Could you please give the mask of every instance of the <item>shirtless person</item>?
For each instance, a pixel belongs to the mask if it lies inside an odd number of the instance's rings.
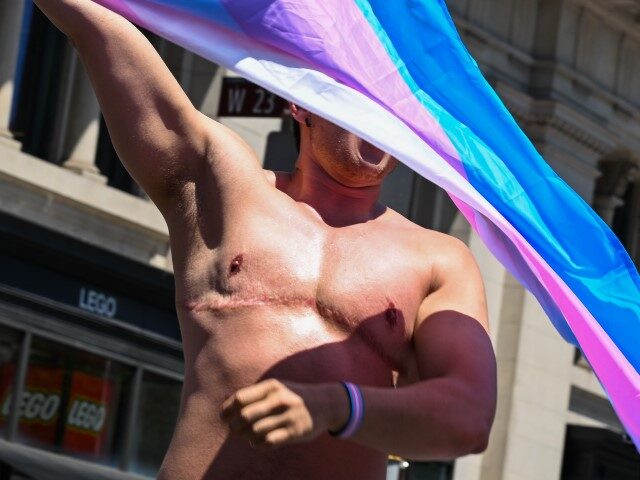
[[[293,175],[263,172],[254,153],[236,134],[196,111],[146,38],[126,20],[89,0],[35,0],[39,7],[70,37],[90,75],[115,146],[127,169],[159,208],[169,227],[176,281],[176,304],[184,343],[185,377],[178,424],[158,477],[165,480],[220,479],[385,479],[387,452],[414,459],[444,459],[485,450],[496,402],[495,360],[489,339],[484,293],[479,271],[467,247],[450,237],[418,227],[378,202],[381,182],[397,163],[395,159],[336,126],[292,104],[292,115],[301,127],[301,152]],[[352,410],[343,380],[359,386],[365,406],[361,424],[348,440],[328,435],[347,424]]]

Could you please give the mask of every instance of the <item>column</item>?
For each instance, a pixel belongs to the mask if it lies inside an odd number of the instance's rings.
[[[482,455],[469,455],[456,460],[453,480],[496,480],[512,478],[503,476],[506,452],[509,440],[509,432],[514,394],[514,381],[517,363],[525,295],[524,288],[515,280],[489,251],[476,233],[468,227],[467,242],[477,261],[484,281],[489,317],[490,336],[496,357],[498,372],[497,399],[497,410],[490,438],[488,449]],[[464,238],[463,234],[458,236]]]
[[[495,478],[526,480],[559,480],[562,466],[567,414],[575,349],[561,338],[533,296],[527,292],[522,299],[522,313],[517,335],[513,337],[514,360],[508,376],[503,374],[503,382],[507,376],[512,385],[508,406],[508,418],[504,425],[505,444],[500,477],[486,475],[487,480]]]
[[[12,135],[9,131],[9,124],[13,94],[15,89],[14,82],[14,78],[20,45],[20,38],[25,1],[24,0],[0,1],[0,140],[13,139]]]
[[[79,62],[77,54],[74,50],[69,57],[67,90],[64,97],[60,122],[61,126],[60,150],[57,157],[64,159],[63,167],[102,183],[106,183],[107,179],[101,175],[95,163],[96,154],[100,125],[100,108],[88,76],[85,70]]]
[[[595,192],[593,204],[594,209],[608,225],[612,225],[616,209],[624,204],[623,198],[628,186],[640,173],[640,161],[635,160],[630,151],[623,150],[613,153],[602,159],[599,163],[599,168],[602,173],[597,182]]]
[[[223,79],[227,71],[223,68],[189,52],[185,52],[181,77],[181,84],[196,108],[206,115],[212,118],[217,118]]]

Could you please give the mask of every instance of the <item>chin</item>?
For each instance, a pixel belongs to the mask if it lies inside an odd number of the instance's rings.
[[[366,165],[358,166],[356,169],[345,172],[340,177],[345,180],[340,182],[346,186],[356,188],[361,188],[379,186],[389,173],[386,169],[382,169],[377,166],[373,166],[368,164]]]
[[[363,177],[380,184],[396,167],[398,162],[392,157],[385,154],[385,157],[376,162],[372,162],[362,159],[359,163],[359,169]]]
[[[342,152],[342,155],[335,155],[330,162],[324,162],[323,168],[330,176],[343,185],[352,188],[361,188],[377,186],[394,170],[398,162],[395,158],[378,150],[381,154],[362,155],[362,153],[348,152]]]

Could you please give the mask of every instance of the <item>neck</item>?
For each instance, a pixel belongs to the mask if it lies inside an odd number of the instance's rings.
[[[380,185],[362,187],[349,187],[337,181],[313,160],[300,156],[290,182],[287,188],[287,193],[295,200],[306,204],[310,207],[330,226],[338,227],[361,223],[371,220],[382,214],[386,208],[378,202],[380,191]]]

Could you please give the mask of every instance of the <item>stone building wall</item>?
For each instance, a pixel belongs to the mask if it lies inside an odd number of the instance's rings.
[[[447,0],[462,37],[488,79],[542,155],[567,182],[611,224],[619,208],[631,208],[631,218],[638,219],[640,209],[624,203],[640,203],[640,194],[630,195],[628,190],[636,183],[640,154],[640,2],[633,0]],[[0,3],[0,210],[146,264],[170,271],[171,265],[167,226],[151,202],[109,187],[94,161],[99,138],[99,111],[90,86],[71,48],[66,52],[64,74],[66,89],[59,103],[59,130],[54,164],[24,153],[8,129],[25,0]],[[615,417],[572,407],[586,397],[606,407],[607,402],[595,376],[583,361],[575,362],[575,350],[557,335],[537,303],[492,256],[458,216],[447,223],[450,233],[466,240],[477,257],[485,279],[492,326],[491,334],[499,364],[499,408],[488,452],[456,461],[455,480],[559,480],[567,423],[604,426],[619,430]],[[224,70],[161,40],[155,44],[195,105],[210,116],[216,115]],[[280,120],[223,120],[238,132],[263,156],[268,132],[280,130]],[[421,210],[421,201],[433,193],[418,181],[411,209],[412,218],[431,218],[432,214]],[[628,236],[640,240],[637,226]]]
[[[611,224],[615,210],[623,205],[622,195],[634,178],[640,157],[640,3],[578,0],[452,0],[449,4],[464,41],[491,83],[537,148],[554,170]],[[489,449],[485,454],[456,461],[455,480],[491,480],[560,479],[567,424],[599,426],[619,430],[620,426],[611,410],[605,417],[571,406],[583,404],[581,398],[598,399],[606,410],[605,394],[585,361],[574,362],[575,350],[561,340],[533,297],[522,289],[504,269],[493,260],[472,235],[470,242],[485,274],[492,324],[492,336],[499,364],[499,406]]]

